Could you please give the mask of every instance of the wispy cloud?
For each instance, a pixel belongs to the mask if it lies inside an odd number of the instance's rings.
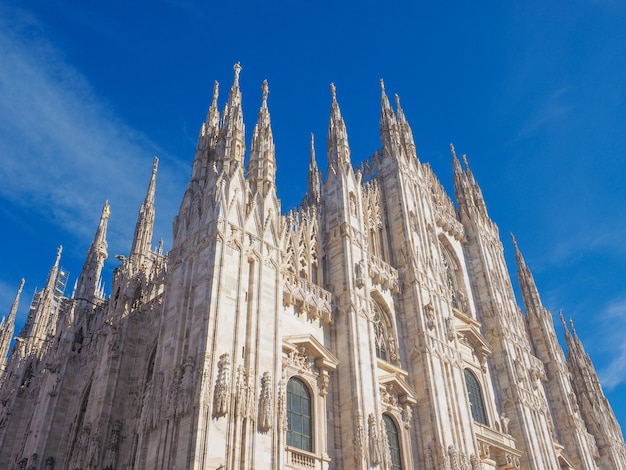
[[[521,126],[515,139],[517,141],[524,139],[537,132],[548,125],[552,125],[564,116],[571,112],[574,107],[567,103],[566,96],[569,87],[563,87],[550,94],[540,102],[541,104],[532,112]]]
[[[159,152],[157,145],[145,136],[126,125],[104,100],[98,99],[87,80],[65,60],[62,54],[44,36],[36,19],[22,11],[16,12],[0,7],[0,22],[0,141],[0,198],[49,219],[80,239],[89,240],[93,234],[104,199],[110,199],[113,214],[109,229],[109,244],[119,245],[122,252],[126,250],[140,201],[145,193],[153,155]],[[166,185],[165,190],[180,193],[180,167],[173,165],[175,185]],[[169,216],[164,228],[170,225],[173,208],[172,198],[163,198],[169,206],[164,210]]]
[[[616,299],[608,304],[604,312],[599,316],[600,326],[599,330],[602,336],[600,344],[604,345],[605,352],[610,353],[611,358],[608,364],[602,368],[599,372],[600,379],[602,383],[609,391],[622,384],[626,384],[626,343],[624,339],[626,336],[626,298]]]

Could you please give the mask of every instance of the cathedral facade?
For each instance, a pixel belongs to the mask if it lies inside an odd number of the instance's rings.
[[[268,103],[267,81],[263,83],[261,104],[247,158],[238,65],[223,112],[218,111],[218,84],[199,136],[190,179],[173,226],[173,246],[170,252],[152,248],[157,166],[156,158],[129,254],[114,271],[110,296],[103,293],[101,273],[107,254],[107,203],[73,294],[65,297],[66,274],[60,267],[60,248],[45,287],[35,295],[27,321],[9,352],[22,283],[8,318],[0,326],[0,351],[3,367],[0,385],[0,469],[345,469],[496,470],[626,469],[626,449],[621,429],[603,393],[594,368],[573,327],[562,320],[567,343],[567,357],[558,342],[551,313],[543,306],[531,273],[513,239],[525,314],[517,305],[497,226],[490,218],[479,187],[465,159],[459,160],[452,149],[456,206],[429,167],[418,159],[412,133],[397,97],[394,112],[381,80],[380,149],[358,166],[352,166],[346,129],[332,84],[325,181],[318,168],[312,139],[307,193],[298,207],[283,213],[275,184],[276,163]]]

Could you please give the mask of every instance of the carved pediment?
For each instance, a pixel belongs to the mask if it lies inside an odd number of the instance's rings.
[[[417,402],[417,393],[405,380],[408,374],[405,370],[393,365],[379,359],[378,362],[378,366],[379,372],[378,381],[382,389],[388,392],[393,391],[393,393],[397,398],[399,404],[404,405],[415,405]]]
[[[480,332],[474,325],[464,325],[457,327],[457,331],[466,341],[469,346],[474,350],[477,357],[481,359],[481,364],[485,358],[492,354],[493,350],[492,349]]]
[[[283,351],[288,355],[292,354],[296,352],[301,354],[305,353],[312,358],[315,365],[321,370],[331,371],[335,370],[339,362],[337,358],[318,340],[313,335],[297,335],[283,338]]]

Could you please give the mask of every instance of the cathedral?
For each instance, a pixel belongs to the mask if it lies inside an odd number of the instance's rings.
[[[102,269],[108,255],[106,235],[110,214],[107,202],[72,295],[65,294],[68,275],[60,266],[60,247],[44,288],[35,294],[26,323],[13,342],[15,318],[23,281],[7,318],[0,325],[0,469],[79,469],[240,470],[244,469],[525,470],[626,470],[626,448],[622,432],[573,324],[561,318],[567,345],[567,355],[557,340],[552,314],[544,307],[530,270],[513,238],[524,312],[516,300],[497,225],[490,218],[480,188],[464,156],[460,160],[451,146],[455,203],[427,164],[418,159],[412,133],[397,96],[393,108],[381,80],[380,149],[356,166],[352,164],[347,131],[332,84],[325,178],[319,170],[312,136],[307,190],[299,206],[284,211],[277,194],[275,149],[268,106],[268,83],[262,83],[261,104],[247,153],[237,64],[225,105],[218,111],[218,83],[200,133],[187,187],[175,219],[171,252],[152,245],[158,160],[154,164],[128,256],[119,256],[108,295],[103,292]]]

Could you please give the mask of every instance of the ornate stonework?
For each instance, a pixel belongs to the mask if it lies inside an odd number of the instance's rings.
[[[0,469],[312,469],[398,470],[605,469],[626,470],[626,448],[622,434],[574,327],[565,323],[567,359],[557,339],[551,315],[542,304],[537,287],[514,240],[524,313],[516,300],[498,232],[465,156],[458,158],[452,146],[455,204],[430,168],[417,157],[412,133],[397,96],[393,109],[381,81],[380,147],[354,169],[336,88],[332,85],[325,179],[318,167],[311,135],[308,187],[300,205],[285,212],[279,202],[275,178],[277,163],[269,111],[267,82],[262,83],[257,121],[247,149],[238,65],[223,111],[218,111],[218,85],[201,129],[190,178],[173,225],[173,250],[152,247],[157,158],[139,214],[128,257],[118,255],[109,294],[103,293],[101,273],[107,254],[106,231],[116,218],[106,202],[72,299],[63,294],[68,275],[60,266],[60,248],[45,287],[35,294],[28,320],[8,355],[23,281],[6,321],[0,323]]]

